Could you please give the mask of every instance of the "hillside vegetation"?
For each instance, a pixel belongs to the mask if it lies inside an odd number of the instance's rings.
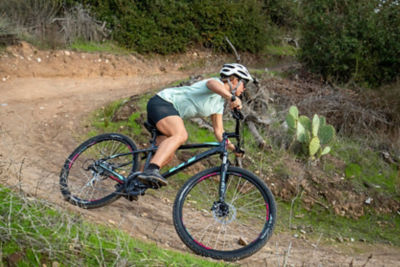
[[[268,46],[275,45],[290,44],[299,49],[299,60],[308,68],[330,82],[353,82],[362,86],[375,87],[395,81],[400,73],[400,5],[398,0],[375,0],[371,1],[325,0],[298,1],[292,0],[275,1],[271,0],[241,0],[235,1],[223,0],[191,1],[187,0],[173,1],[87,0],[11,0],[0,2],[0,41],[10,41],[13,35],[49,46],[55,47],[82,41],[115,41],[121,46],[142,53],[157,53],[166,54],[184,52],[189,48],[200,47],[226,52],[232,50],[225,40],[227,36],[239,51],[261,54],[268,52]]]
[[[133,265],[138,266],[227,266],[227,264],[206,261],[197,257],[159,248],[155,244],[147,243],[133,238],[118,228],[117,222],[112,221],[105,225],[90,223],[83,216],[69,213],[58,207],[25,195],[23,193],[17,194],[0,185],[0,197],[1,201],[0,208],[1,219],[0,226],[1,255],[0,260],[2,265],[11,266],[129,266]]]

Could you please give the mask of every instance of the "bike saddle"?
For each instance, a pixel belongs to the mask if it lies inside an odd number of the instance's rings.
[[[155,134],[156,135],[162,135],[162,133],[155,127],[147,121],[145,121],[144,124],[145,128],[153,135]]]

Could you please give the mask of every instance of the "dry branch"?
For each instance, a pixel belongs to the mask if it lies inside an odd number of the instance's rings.
[[[259,148],[264,148],[266,144],[265,140],[262,138],[257,129],[255,124],[251,121],[247,121],[247,125],[248,125],[250,131],[254,137],[256,142]]]
[[[200,128],[204,128],[210,131],[210,132],[214,132],[213,127],[203,119],[201,118],[195,118],[191,119],[191,121],[197,124]]]

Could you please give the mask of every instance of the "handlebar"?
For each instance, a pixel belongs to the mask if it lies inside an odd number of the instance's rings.
[[[244,116],[242,112],[239,110],[235,108],[232,112],[232,116],[234,117],[236,121],[235,132],[235,137],[237,141],[237,143],[235,146],[235,152],[242,154],[244,154],[245,151],[241,148],[241,144],[240,129],[240,121],[243,120],[244,120]]]
[[[232,115],[236,121],[235,130],[235,132],[226,132],[223,134],[227,136],[225,137],[231,138],[233,137],[237,139],[239,138],[240,140],[240,132],[239,134],[240,127],[240,120],[243,120],[244,118],[244,117],[243,113],[239,110],[235,108],[235,109],[232,110]]]
[[[224,132],[223,134],[223,138],[234,138],[237,140],[237,144],[235,146],[235,152],[240,154],[244,154],[245,152],[241,147],[240,127],[240,120],[244,120],[244,116],[240,110],[235,109],[233,110],[232,111],[232,116],[234,117],[236,121],[235,132]],[[236,164],[237,166],[241,166],[241,159],[240,157],[236,157]]]

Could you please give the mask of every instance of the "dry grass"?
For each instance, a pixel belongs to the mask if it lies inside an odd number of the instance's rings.
[[[63,34],[65,41],[65,43],[70,44],[78,40],[95,41],[93,42],[102,41],[109,36],[110,33],[105,26],[106,26],[105,22],[101,22],[94,19],[89,12],[90,11],[86,9],[81,5],[77,5],[70,9],[65,10],[63,18],[58,18],[54,21],[58,21],[60,25],[60,30]]]
[[[134,239],[119,229],[118,222],[111,227],[99,224],[89,223],[81,215],[68,213],[62,207],[28,196],[23,191],[19,192],[0,186],[0,265],[13,266],[129,266],[137,265],[142,266],[163,266],[192,264],[198,266],[207,264],[217,266],[222,264],[207,262],[192,255],[183,255],[179,253],[161,249],[154,244],[144,243]],[[7,174],[2,172],[2,178]]]
[[[106,27],[105,23],[95,20],[91,15],[89,11],[79,4],[69,9],[63,8],[62,1],[58,0],[10,0],[0,2],[0,17],[11,25],[6,29],[13,29],[14,33],[17,33],[20,38],[27,39],[37,43],[52,47],[60,46],[72,43],[76,41],[102,41],[110,34]],[[6,25],[0,21],[0,32],[1,34],[2,25]]]

